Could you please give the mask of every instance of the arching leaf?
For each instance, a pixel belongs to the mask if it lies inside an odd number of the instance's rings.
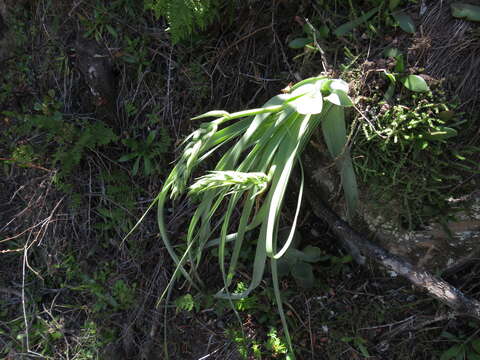
[[[402,78],[401,79],[402,84],[408,89],[415,92],[426,92],[430,90],[429,86],[427,84],[423,78],[417,75],[409,75]]]
[[[411,16],[403,12],[396,12],[391,15],[395,18],[394,19],[399,23],[400,28],[406,32],[411,34],[415,33],[416,29],[415,24]]]

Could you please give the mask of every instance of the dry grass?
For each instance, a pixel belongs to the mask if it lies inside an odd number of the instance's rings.
[[[451,14],[450,5],[453,1],[437,1],[429,2],[425,13],[422,19],[422,29],[411,50],[416,53],[418,64],[426,69],[426,73],[438,79],[446,78],[452,93],[460,96],[464,109],[474,109],[480,102],[480,58],[480,26],[473,22],[453,18]]]

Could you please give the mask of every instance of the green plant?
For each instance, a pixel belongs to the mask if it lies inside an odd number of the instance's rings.
[[[183,153],[168,177],[158,197],[158,223],[161,235],[169,253],[177,266],[170,284],[181,273],[196,288],[202,287],[203,283],[196,271],[205,249],[213,244],[218,246],[218,259],[225,286],[216,296],[233,299],[245,297],[258,286],[263,276],[266,260],[270,259],[276,301],[290,349],[292,349],[282,305],[278,282],[277,260],[288,250],[294,234],[302,199],[303,185],[303,174],[297,204],[297,208],[289,236],[282,247],[278,250],[277,237],[281,209],[290,176],[295,164],[300,162],[300,154],[317,126],[321,125],[329,152],[335,160],[341,176],[350,216],[354,214],[358,196],[355,176],[347,145],[346,129],[343,108],[353,104],[348,96],[348,85],[341,80],[318,77],[305,80],[293,86],[290,93],[276,96],[267,102],[262,108],[243,111],[231,114],[224,111],[211,111],[196,118],[217,117],[212,121],[204,123],[185,140]],[[171,244],[164,221],[164,208],[167,197],[176,198],[186,192],[189,179],[195,168],[223,145],[229,144],[236,139],[236,143],[230,145],[211,173],[199,178],[189,188],[188,195],[197,200],[198,204],[189,226],[186,242],[188,248],[179,256]],[[260,227],[256,248],[252,281],[246,290],[239,294],[231,294],[229,288],[235,275],[238,260],[245,234]],[[233,211],[240,204],[242,209],[237,232],[229,234]],[[229,244],[233,244],[229,265],[224,252]],[[218,230],[220,237],[209,242]],[[159,301],[163,299],[169,289],[165,289]],[[256,203],[262,203],[258,210],[254,207]],[[220,207],[226,201],[226,210]],[[186,269],[187,260],[190,268]]]
[[[2,347],[0,347],[0,354],[4,359],[8,359],[8,355],[22,350],[27,349],[27,336],[28,338],[28,350],[35,353],[40,354],[48,358],[54,354],[54,350],[62,341],[64,337],[63,330],[63,324],[61,319],[52,318],[47,320],[38,314],[34,315],[29,314],[28,317],[29,322],[28,335],[25,326],[24,318],[20,317],[4,323],[6,327],[0,328],[0,335],[2,339]]]
[[[262,346],[260,342],[254,339],[249,339],[239,330],[229,330],[228,333],[229,336],[237,346],[237,350],[241,357],[247,360],[251,354],[254,359],[258,360],[262,359],[262,352],[261,350]]]
[[[58,167],[59,171],[56,177],[58,182],[71,174],[75,167],[79,165],[87,150],[101,147],[117,140],[115,133],[108,127],[101,122],[89,123],[81,119],[66,119],[63,113],[58,109],[62,106],[55,99],[54,91],[49,91],[42,102],[35,104],[36,114],[20,114],[13,112],[3,112],[3,114],[16,119],[16,124],[10,128],[6,135],[29,136],[35,135],[36,141],[14,147],[11,151],[11,158],[18,160],[19,165],[24,165],[27,160],[36,160],[43,161],[43,166],[50,167]]]
[[[91,310],[95,313],[115,312],[129,309],[135,303],[136,283],[130,284],[121,279],[110,281],[115,274],[112,262],[105,263],[92,274],[88,274],[82,270],[78,263],[78,261],[73,255],[69,255],[64,260],[57,268],[63,270],[65,274],[65,278],[61,286],[62,287],[86,296],[94,298],[94,300]]]
[[[111,35],[115,38],[119,37],[116,29],[112,26],[113,20],[110,16],[111,11],[105,4],[97,3],[93,8],[91,15],[91,18],[80,17],[80,19],[86,28],[85,37],[94,37],[98,41],[100,41],[104,33],[108,32]]]
[[[480,360],[480,338],[476,335],[478,335],[478,329],[471,336],[467,336],[463,334],[455,335],[449,332],[445,331],[440,335],[448,341],[455,343],[453,345],[442,353],[439,360],[455,360],[459,359],[474,360]]]
[[[11,159],[6,162],[9,163],[14,163],[20,166],[27,166],[32,163],[36,160],[36,155],[34,150],[32,146],[28,144],[22,144],[13,149],[13,151],[11,155]]]
[[[160,139],[156,142],[154,142],[157,136],[157,131],[151,131],[147,137],[146,141],[129,138],[121,141],[130,149],[131,153],[122,156],[118,161],[123,162],[129,161],[135,159],[131,174],[136,175],[139,170],[141,162],[143,161],[143,172],[145,176],[148,176],[158,169],[154,158],[158,158],[166,152],[170,143],[170,138],[163,128],[160,133]]]
[[[213,21],[221,4],[218,0],[147,0],[144,8],[153,10],[158,17],[162,16],[166,18],[169,24],[169,30],[172,36],[172,41],[176,43],[190,36],[197,28],[204,29]]]
[[[451,6],[452,16],[456,18],[466,19],[467,20],[471,21],[480,22],[480,6],[459,2],[455,2],[450,5]]]
[[[241,311],[246,311],[254,309],[260,308],[258,297],[255,295],[250,294],[249,296],[243,297],[233,300],[234,305],[236,310]],[[248,286],[243,282],[238,282],[235,290],[232,294],[241,294],[247,292]]]
[[[136,10],[137,6],[134,1],[126,0],[118,0],[108,2],[96,1],[91,7],[86,15],[79,15],[79,19],[85,29],[84,37],[93,37],[99,42],[105,38],[107,34],[116,40],[120,38],[119,33],[123,35],[118,20],[114,15],[119,14],[124,18],[138,20],[138,13]]]
[[[421,93],[430,91],[430,89],[426,82],[422,77],[418,75],[408,74],[404,74],[405,70],[405,62],[403,54],[399,50],[395,48],[386,48],[384,52],[385,56],[392,58],[396,61],[393,73],[384,70],[384,73],[390,82],[390,84],[385,94],[385,99],[390,102],[394,95],[397,83],[401,83],[405,88],[411,91]]]
[[[149,46],[148,37],[144,36],[124,36],[123,40],[124,42],[124,46],[123,53],[121,58],[127,63],[135,65],[135,69],[138,74],[144,73],[145,69],[152,65],[152,63],[148,53]],[[125,109],[128,116],[135,115],[138,111],[137,107],[131,103],[125,103]]]
[[[229,330],[229,336],[237,346],[237,350],[243,359],[256,359],[260,360],[264,358],[277,358],[292,359],[288,354],[288,346],[284,339],[283,339],[278,335],[278,331],[273,327],[268,330],[265,339],[247,338],[240,330]]]
[[[95,211],[99,216],[93,227],[99,230],[99,234],[105,238],[120,237],[129,231],[133,225],[131,219],[133,210],[135,206],[136,200],[140,194],[140,189],[134,186],[131,182],[127,172],[120,170],[111,170],[100,172],[100,178],[104,186],[104,195],[99,204],[95,207]]]
[[[176,310],[177,314],[181,310],[190,312],[194,310],[198,312],[200,308],[200,302],[199,302],[190,294],[186,294],[176,299],[174,302],[176,306]]]
[[[287,354],[288,350],[288,347],[284,340],[279,337],[276,329],[275,328],[271,328],[268,333],[267,336],[268,337],[266,345],[267,350],[271,351],[272,355],[276,357],[281,354]]]
[[[284,256],[278,261],[278,272],[280,277],[287,275],[290,272],[298,285],[304,288],[310,288],[314,286],[315,278],[313,272],[313,268],[311,264],[319,261],[325,258],[318,247],[308,245],[302,250],[297,249],[292,246],[286,251]]]
[[[100,218],[98,222],[94,224],[94,228],[99,230],[104,233],[111,236],[111,231],[117,231],[125,233],[131,226],[131,221],[126,220],[126,211],[119,207],[98,207],[96,210]]]
[[[101,349],[105,347],[108,344],[117,341],[117,336],[112,329],[101,329],[98,324],[91,320],[85,320],[83,324],[81,324],[79,333],[73,346],[71,353],[75,354],[75,358],[81,360],[87,360],[103,358],[101,355]]]
[[[288,44],[289,47],[293,49],[304,49],[304,53],[307,54],[311,52],[315,52],[319,50],[316,46],[317,39],[329,37],[328,36],[330,32],[329,28],[325,25],[320,26],[318,30],[307,20],[303,27],[304,36],[295,38],[291,40]]]
[[[354,336],[356,337],[344,337],[340,340],[342,341],[349,344],[353,345],[355,348],[359,350],[362,355],[366,358],[367,358],[371,357],[366,347],[367,341],[363,338],[359,336]]]
[[[387,1],[383,0],[375,1],[378,5],[374,8],[350,21],[343,24],[333,31],[334,36],[343,36],[350,32],[361,24],[365,23],[376,14],[380,12],[386,23],[394,26],[398,25],[401,29],[408,33],[415,33],[416,29],[413,19],[406,13],[398,9],[399,6],[402,0],[389,0],[386,6]]]
[[[455,137],[462,133],[461,129],[468,128],[469,123],[454,103],[448,101],[440,83],[433,90],[425,92],[411,92],[400,88],[397,94],[391,98],[391,103],[387,103],[382,97],[381,91],[366,102],[367,116],[375,120],[361,122],[361,131],[355,142],[354,152],[356,169],[364,184],[368,184],[368,191],[378,205],[390,219],[398,220],[405,227],[410,229],[417,228],[432,219],[447,215],[448,211],[447,197],[455,196],[452,192],[462,180],[462,173],[470,173],[475,171],[475,162],[471,157],[477,150],[467,146],[453,146]],[[452,167],[459,170],[452,172]],[[392,206],[392,200],[397,206]]]

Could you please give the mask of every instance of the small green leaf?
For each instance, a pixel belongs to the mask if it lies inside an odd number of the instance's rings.
[[[445,338],[453,342],[457,342],[458,340],[457,336],[447,331],[443,331],[441,334],[441,337]]]
[[[152,172],[152,163],[150,158],[146,157],[144,157],[144,172],[147,176],[151,174]]]
[[[384,70],[384,73],[390,81],[392,85],[396,83],[396,79],[395,75]]]
[[[327,89],[331,91],[337,90],[345,92],[347,94],[348,94],[349,88],[348,83],[343,80],[339,79],[333,79],[329,81],[327,81],[324,83],[328,86]]]
[[[110,218],[114,217],[112,215],[112,211],[108,209],[104,208],[98,208],[98,212],[101,213],[99,214],[106,218]]]
[[[333,90],[331,94],[325,97],[325,99],[333,104],[344,107],[348,107],[353,106],[353,103],[349,96],[344,92],[339,90]]]
[[[444,140],[458,135],[458,133],[455,129],[448,127],[438,127],[436,131],[429,133],[428,138],[432,140]]]
[[[289,261],[290,265],[292,265],[298,261],[300,259],[302,259],[303,255],[303,253],[299,250],[295,248],[291,247],[285,252],[285,255],[281,258],[285,258]]]
[[[107,24],[106,27],[108,32],[115,38],[119,37],[117,32],[111,25]]]
[[[449,121],[453,119],[455,115],[455,113],[454,112],[450,110],[445,110],[447,111],[443,111],[438,114],[439,118],[444,121]]]
[[[135,158],[138,156],[138,153],[132,153],[124,155],[117,160],[120,162],[125,162]]]
[[[408,89],[415,92],[426,92],[430,90],[430,89],[427,84],[423,78],[417,75],[409,75],[402,78],[401,79],[402,84]]]
[[[300,49],[304,47],[308,44],[312,42],[312,39],[308,38],[296,38],[289,42],[288,46],[293,49]]]
[[[310,41],[312,41],[313,37],[315,36],[318,38],[325,38],[329,36],[330,30],[327,25],[323,25],[317,29],[310,24],[311,23],[306,23],[303,27],[305,34],[308,34],[311,39]]]
[[[464,348],[463,344],[459,344],[461,345],[455,345],[450,348],[441,354],[440,360],[449,360],[454,359],[461,354],[465,352],[465,348]]]
[[[279,277],[283,277],[288,275],[290,271],[290,265],[288,259],[286,258],[288,251],[287,252],[283,257],[278,260],[277,261],[277,267],[278,275]]]
[[[322,258],[322,253],[320,248],[314,246],[308,245],[301,252],[301,260],[312,263],[317,262]]]
[[[340,26],[334,31],[334,35],[338,37],[346,35],[348,33],[358,26],[365,22],[378,12],[379,8],[380,7],[376,7],[358,18],[348,22]]]
[[[404,72],[405,70],[405,65],[404,56],[401,54],[395,58],[396,60],[394,71],[400,73]]]
[[[63,336],[62,332],[58,331],[55,331],[50,334],[53,339],[56,340],[61,339]]]
[[[395,83],[390,83],[389,87],[388,87],[386,92],[385,93],[384,98],[386,101],[390,101],[393,97],[395,90]]]
[[[480,339],[478,338],[474,339],[471,343],[472,347],[476,352],[480,354]]]
[[[318,35],[322,38],[326,38],[328,37],[330,33],[330,29],[326,25],[322,25],[318,30]]]
[[[389,0],[389,10],[392,11],[396,8],[397,8],[401,1],[402,0]]]
[[[314,283],[314,278],[312,266],[310,264],[303,262],[298,262],[292,269],[292,275],[296,281],[298,285],[305,288],[309,288],[313,287]]]
[[[195,305],[195,301],[191,294],[186,294],[176,299],[174,302],[177,308],[176,311],[179,312],[179,310],[189,311],[189,312],[193,310]]]
[[[138,62],[138,59],[135,57],[129,54],[126,54],[122,57],[124,61],[128,63],[135,64]]]
[[[311,114],[318,114],[322,112],[323,106],[323,98],[320,89],[318,88],[318,84],[313,83],[309,83],[302,86],[294,90],[291,94],[292,98],[296,98],[293,100],[288,102],[288,105],[292,107],[296,111],[300,114],[304,115]]]
[[[467,359],[470,360],[480,360],[480,355],[475,352],[469,351],[467,353]]]
[[[228,112],[221,110],[213,110],[195,117],[191,118],[191,120],[196,120],[209,117],[228,117],[230,114]]]
[[[391,47],[387,47],[383,52],[384,56],[386,57],[390,57],[395,58],[403,54],[402,53],[398,48]]]
[[[132,175],[136,175],[138,172],[141,157],[137,157],[137,158],[134,164],[132,172]]]
[[[365,358],[369,358],[370,356],[370,355],[367,349],[362,343],[358,343],[357,346],[360,351]]]
[[[156,136],[157,132],[158,131],[151,131],[148,136],[146,141],[147,145],[148,145],[152,144]]]
[[[411,34],[415,33],[416,29],[415,24],[412,18],[407,14],[403,12],[396,12],[392,14],[393,18],[399,23],[400,28],[406,32]]]
[[[303,25],[303,29],[304,33],[310,36],[313,36],[314,32],[316,34],[317,32],[315,28],[308,22],[307,22]]]
[[[456,3],[452,3],[451,6],[452,16],[456,18],[467,19],[465,20],[480,22],[480,6],[469,4],[457,2]]]

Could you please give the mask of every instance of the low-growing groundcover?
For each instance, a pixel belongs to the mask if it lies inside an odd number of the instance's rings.
[[[374,206],[387,218],[402,224],[405,229],[420,229],[431,221],[444,221],[455,218],[450,199],[460,197],[473,190],[475,186],[466,180],[478,172],[478,163],[476,159],[479,149],[474,139],[469,139],[469,132],[475,125],[475,118],[461,111],[456,101],[448,99],[440,84],[430,90],[420,93],[416,92],[398,91],[395,101],[389,103],[383,100],[381,94],[376,94],[362,105],[367,116],[376,119],[374,123],[363,122],[353,150],[355,159],[354,163],[360,179]]]

